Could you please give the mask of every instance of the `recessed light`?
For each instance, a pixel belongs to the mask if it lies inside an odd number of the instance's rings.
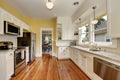
[[[73,5],[76,5],[74,6],[79,5],[79,2],[78,1],[74,2]]]

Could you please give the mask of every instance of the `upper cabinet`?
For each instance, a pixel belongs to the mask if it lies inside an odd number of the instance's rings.
[[[108,33],[109,37],[114,38],[119,38],[120,36],[120,9],[118,9],[120,6],[119,2],[120,4],[120,0],[107,0],[107,8],[108,12],[107,10],[108,14],[108,24],[109,28],[108,26],[108,31],[109,35]]]
[[[4,29],[3,18],[3,12],[2,14],[3,10],[1,8],[0,10],[0,34],[3,34],[4,33]]]
[[[74,27],[73,26],[71,17],[57,17],[57,36],[58,40],[74,40]]]
[[[19,37],[22,37],[23,35],[23,29],[30,31],[29,30],[29,26],[25,23],[14,16],[6,11],[4,9],[0,8],[0,34],[4,34],[4,21],[7,21],[16,25],[20,27],[20,33]]]

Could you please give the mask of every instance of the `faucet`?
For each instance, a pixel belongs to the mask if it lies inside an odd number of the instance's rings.
[[[97,43],[94,43],[90,42],[89,50],[94,51],[100,51],[101,49],[102,48],[98,46]]]

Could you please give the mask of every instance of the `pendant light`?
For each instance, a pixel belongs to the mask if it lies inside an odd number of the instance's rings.
[[[94,19],[93,18],[92,24],[97,24],[98,22],[99,21],[95,19],[95,12],[96,6],[94,6],[92,7],[93,11]]]
[[[48,9],[52,9],[54,6],[53,2],[51,0],[47,0],[46,5],[46,6]]]

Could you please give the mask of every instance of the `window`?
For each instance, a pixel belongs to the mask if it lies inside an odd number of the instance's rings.
[[[94,25],[93,24],[94,30],[94,41],[97,42],[111,42],[111,38],[110,40],[107,36],[107,16],[106,15],[98,19],[98,23]]]
[[[107,15],[104,16],[102,16],[102,17],[98,19],[98,23],[96,24],[89,23],[91,24],[89,25],[84,26],[80,28],[79,29],[79,41],[80,45],[82,43],[90,43],[88,42],[92,43],[90,42],[95,43],[93,42],[100,44],[98,43],[102,44],[102,43],[106,45],[110,44],[108,43],[112,44],[110,42],[113,40],[107,37]]]
[[[89,25],[85,25],[87,26],[84,26],[81,28],[80,29],[79,37],[80,36],[79,38],[81,39],[79,39],[81,43],[84,43],[89,42]]]

